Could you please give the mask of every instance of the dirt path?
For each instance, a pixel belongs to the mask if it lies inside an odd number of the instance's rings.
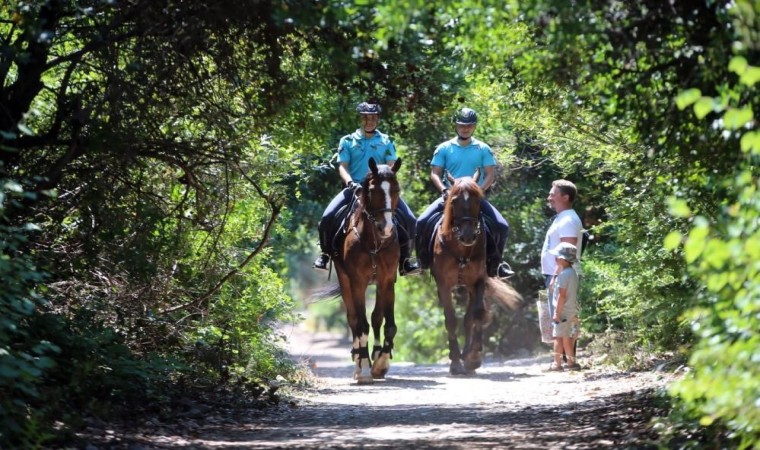
[[[447,364],[421,365],[393,361],[387,378],[368,386],[359,386],[351,379],[352,367],[349,354],[349,343],[331,334],[308,335],[295,326],[286,331],[292,357],[309,363],[315,376],[315,386],[288,404],[266,411],[217,411],[178,426],[149,427],[115,438],[106,446],[93,446],[87,449],[116,448],[119,441],[131,450],[159,448],[240,449],[298,448],[303,449],[494,449],[498,448],[543,449],[655,448],[656,436],[649,429],[650,418],[661,413],[652,398],[652,390],[666,384],[671,378],[668,373],[648,372],[626,373],[597,369],[587,369],[580,372],[544,373],[550,356],[499,362],[487,361],[474,377],[450,377]]]

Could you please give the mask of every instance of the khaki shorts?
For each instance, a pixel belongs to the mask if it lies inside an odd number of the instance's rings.
[[[578,317],[573,317],[557,324],[553,322],[552,325],[553,325],[552,336],[556,338],[577,338],[579,333],[579,321]]]

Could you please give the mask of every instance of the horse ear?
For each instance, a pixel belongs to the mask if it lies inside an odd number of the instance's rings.
[[[374,158],[370,156],[369,161],[369,167],[372,173],[376,175],[378,174],[378,167],[376,162]]]
[[[447,171],[446,174],[446,176],[452,187],[455,182],[456,181],[454,177]]]
[[[473,176],[473,180],[476,184],[478,182],[480,175],[480,169],[478,166],[478,169],[477,167]]]
[[[392,168],[391,168],[394,174],[397,173],[401,166],[402,160],[400,157],[396,159]]]

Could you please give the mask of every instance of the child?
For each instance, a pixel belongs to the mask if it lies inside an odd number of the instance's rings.
[[[572,266],[576,260],[577,250],[576,246],[566,242],[562,242],[549,252],[555,256],[558,268],[550,286],[550,301],[552,302],[554,314],[552,318],[553,324],[554,350],[554,363],[550,366],[549,371],[563,371],[561,358],[564,352],[567,357],[567,369],[572,370],[579,370],[580,366],[576,361],[576,357],[574,349],[574,341],[578,334],[579,322],[579,310],[577,301],[578,281],[578,276]]]

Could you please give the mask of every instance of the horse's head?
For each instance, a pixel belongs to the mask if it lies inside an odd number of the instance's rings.
[[[441,232],[446,233],[453,233],[461,244],[465,246],[471,246],[475,244],[481,233],[480,218],[480,207],[484,194],[477,182],[481,171],[477,170],[473,176],[455,179],[448,174],[451,185],[445,205],[444,212],[444,218]]]
[[[364,211],[366,216],[383,238],[390,237],[394,231],[394,225],[393,216],[398,206],[400,189],[396,174],[401,165],[401,158],[397,159],[392,167],[384,164],[378,165],[374,159],[370,157],[369,164],[369,172],[362,184]]]

